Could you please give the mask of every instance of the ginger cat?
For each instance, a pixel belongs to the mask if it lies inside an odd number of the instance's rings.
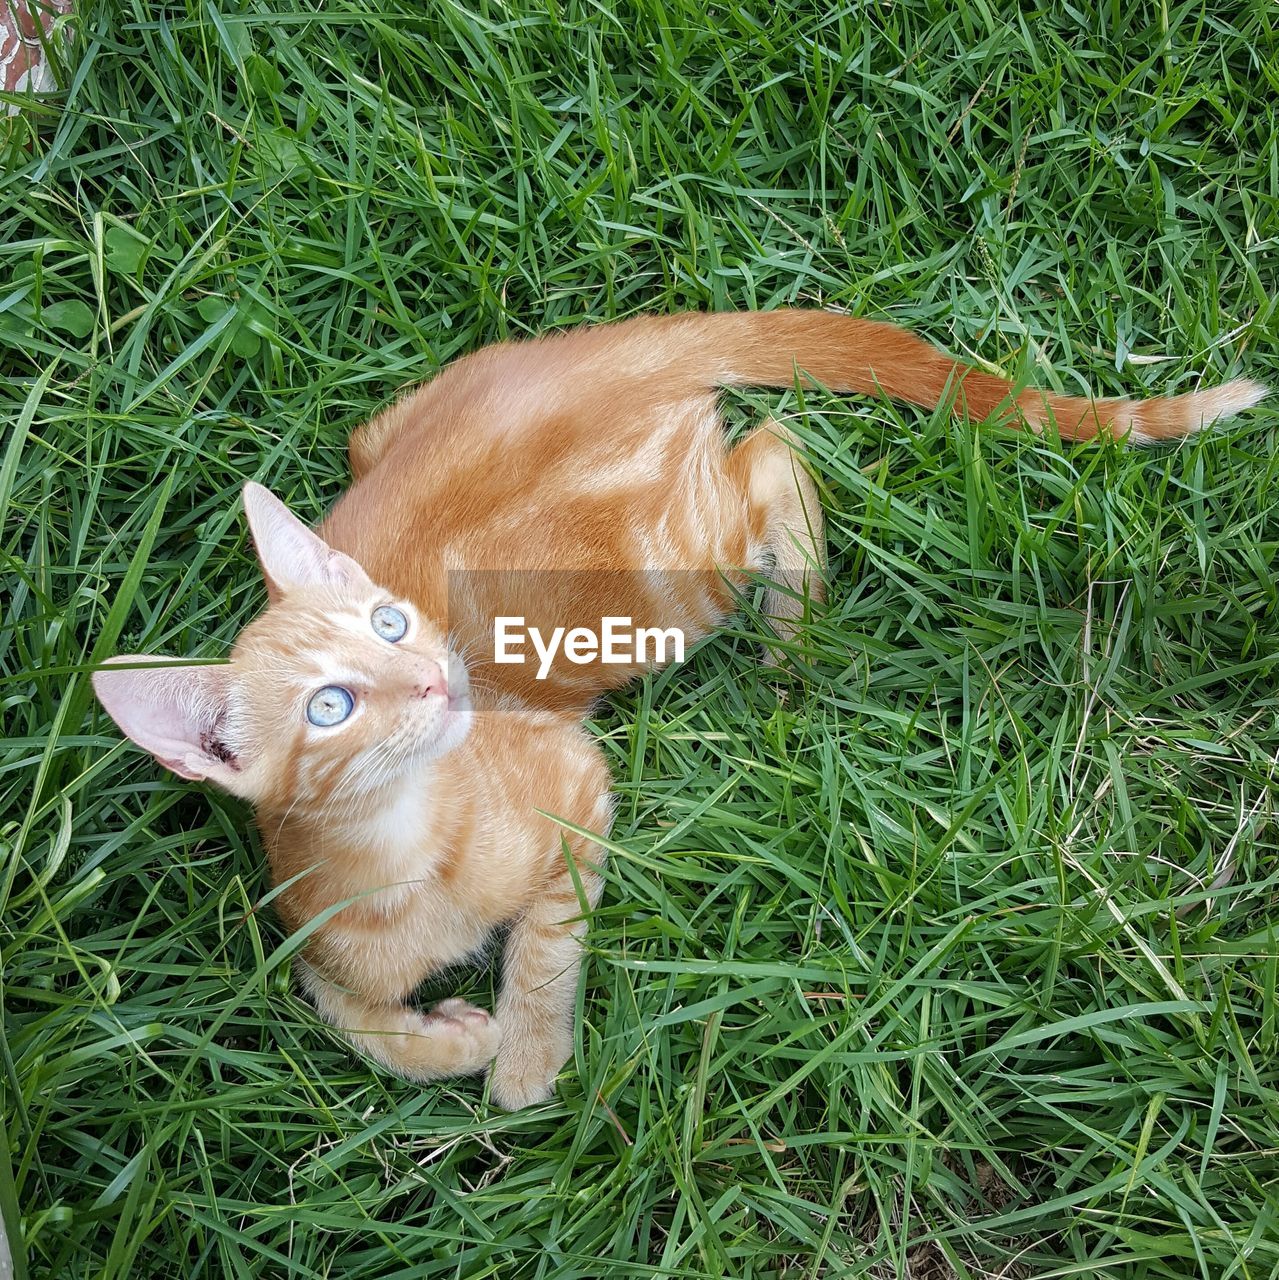
[[[631,679],[646,664],[580,665],[557,658],[544,678],[493,660],[493,618],[513,611],[566,628],[624,614],[640,625],[681,626],[690,645],[725,619],[744,574],[768,570],[775,585],[765,600],[784,642],[820,591],[825,539],[816,492],[781,428],[767,423],[729,450],[714,401],[719,385],[787,385],[804,372],[834,390],[873,393],[978,416],[1013,415],[1038,431],[1052,418],[1064,438],[1123,435],[1140,442],[1175,439],[1257,403],[1265,389],[1244,380],[1167,399],[1086,401],[1026,391],[959,363],[895,326],[827,313],[789,311],[645,318],[485,349],[458,362],[352,434],[353,484],[315,534],[260,485],[245,485],[245,507],[267,584],[270,607],[239,636],[227,666],[193,666],[156,658],[122,658],[93,676],[99,698],[125,734],[182,777],[207,780],[254,803],[286,927],[307,930],[301,981],[319,1011],[367,1054],[399,1074],[421,1080],[490,1069],[491,1097],[508,1109],[547,1099],[570,1049],[583,913],[598,900],[602,849],[582,831],[605,835],[611,817],[607,765],[580,723],[596,698]],[[407,1001],[423,979],[476,952],[498,925],[510,925],[495,1016],[455,999],[420,1014]]]

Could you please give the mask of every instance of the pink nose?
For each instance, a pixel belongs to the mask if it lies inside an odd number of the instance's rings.
[[[436,694],[447,695],[447,681],[439,665],[435,663],[429,663],[420,671],[414,690],[415,697],[424,699]]]

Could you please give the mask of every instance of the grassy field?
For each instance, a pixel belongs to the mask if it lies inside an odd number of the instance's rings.
[[[590,934],[578,1053],[548,1106],[507,1116],[473,1082],[412,1088],[353,1058],[290,991],[291,944],[269,911],[260,842],[240,804],[165,776],[93,707],[87,670],[119,649],[216,655],[265,601],[238,507],[240,482],[260,478],[315,518],[345,484],[348,429],[451,357],[502,337],[647,310],[829,305],[910,324],[954,352],[1057,389],[1162,393],[1242,373],[1278,384],[1279,17],[1262,1],[1025,7],[1008,0],[828,4],[602,0],[145,5],[85,3],[60,97],[0,126],[0,514],[5,562],[0,637],[0,987],[5,1025],[0,1202],[33,1276],[59,1277],[1197,1277],[1279,1275],[1278,890],[1273,784],[1279,743],[1279,468],[1274,407],[1171,451],[1069,446],[863,400],[753,393],[731,400],[736,423],[779,410],[803,438],[824,481],[835,584],[792,680],[756,667],[754,618],[621,697],[597,721],[622,795],[608,887]],[[494,975],[462,973],[448,982],[488,1002]]]

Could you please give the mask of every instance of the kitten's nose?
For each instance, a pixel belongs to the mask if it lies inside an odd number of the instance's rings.
[[[416,697],[424,699],[436,694],[448,695],[447,679],[439,663],[426,663],[419,672],[414,691]]]

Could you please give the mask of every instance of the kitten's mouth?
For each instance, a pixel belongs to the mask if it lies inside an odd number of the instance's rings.
[[[424,725],[419,747],[432,756],[442,755],[456,748],[469,734],[473,717],[473,707],[468,689],[456,690],[450,689],[436,693],[430,698],[429,725]]]
[[[429,758],[442,755],[456,748],[468,736],[473,718],[473,707],[470,695],[470,683],[464,665],[450,653],[448,658],[424,669],[409,701],[421,710],[406,709],[418,735],[417,749]]]

